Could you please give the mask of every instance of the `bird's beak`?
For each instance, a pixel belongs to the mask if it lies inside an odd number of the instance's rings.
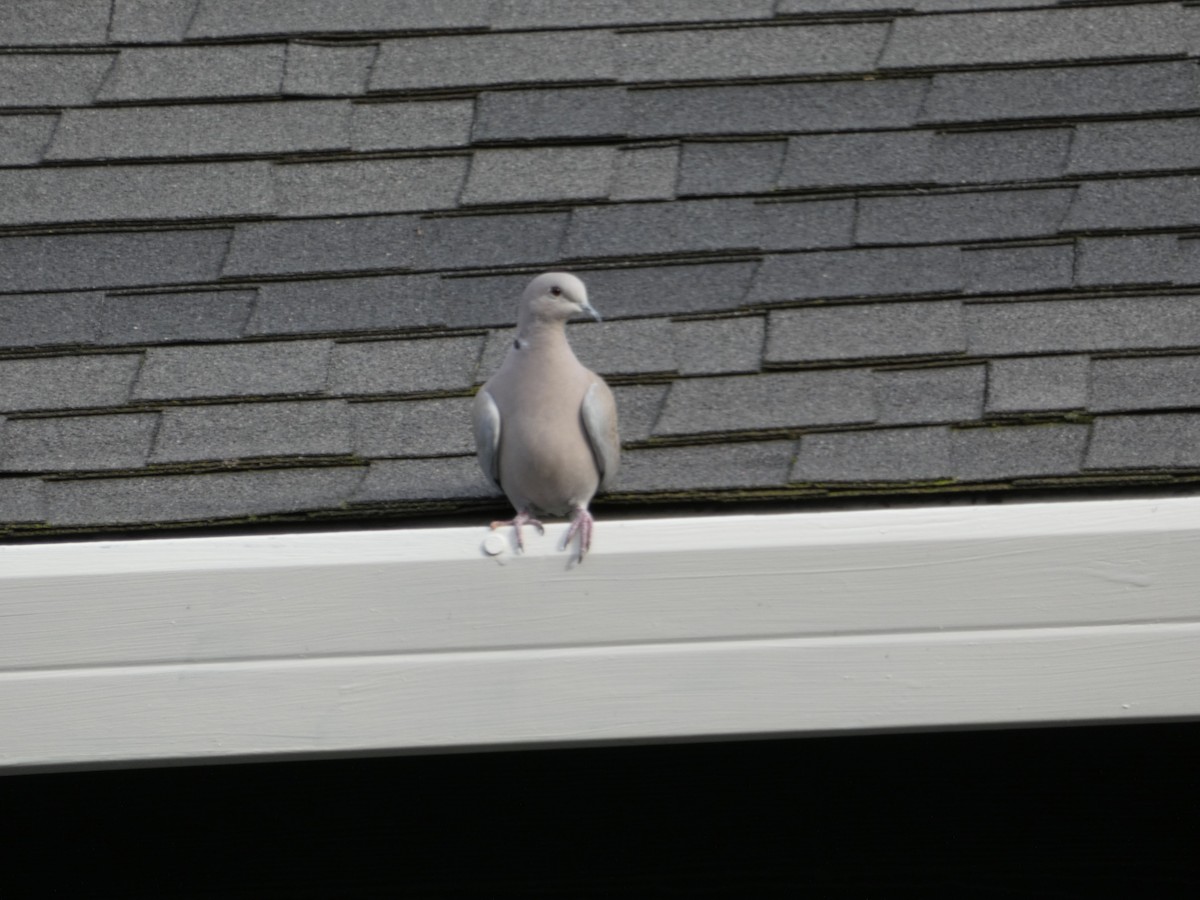
[[[589,302],[585,301],[581,307],[583,312],[591,316],[594,320],[598,322],[602,321],[601,315],[599,313]]]

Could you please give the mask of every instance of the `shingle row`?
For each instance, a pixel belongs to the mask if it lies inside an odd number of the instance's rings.
[[[1200,175],[1182,175],[1085,181],[1080,184],[999,190],[958,190],[831,200],[786,198],[769,203],[743,198],[648,202],[668,192],[681,157],[674,148],[628,151],[608,147],[479,150],[473,155],[274,164],[266,161],[178,163],[0,169],[0,225],[27,227],[63,223],[170,221],[190,219],[338,217],[453,210],[459,202],[469,207],[576,202],[582,205],[570,212],[528,214],[519,221],[539,229],[536,234],[509,227],[516,219],[458,216],[434,220],[419,217],[258,223],[239,226],[223,273],[227,276],[408,269],[429,270],[703,252],[805,250],[858,245],[904,245],[1028,239],[1135,229],[1184,229],[1193,227],[1200,200]],[[777,151],[758,157],[752,147],[746,168],[730,179],[703,169],[734,164],[736,152],[683,154],[685,188],[697,181],[756,189],[778,159]],[[15,254],[11,272],[0,273],[0,291],[23,290],[24,257],[55,241],[70,241],[102,251],[121,242],[119,236],[1,239]],[[110,283],[102,260],[82,277],[46,277],[43,287],[137,285],[137,277]],[[166,233],[132,240],[220,245],[217,231],[189,235]],[[1031,175],[1034,155],[1019,163],[1002,162],[1012,175],[1020,165]],[[1024,132],[1018,142],[1040,141],[1036,132]],[[633,202],[585,204],[616,197]],[[176,281],[165,273],[159,284]]]
[[[606,0],[566,4],[545,0],[459,0],[451,11],[435,3],[397,5],[386,0],[353,0],[339,4],[336,11],[321,3],[260,2],[249,6],[232,0],[201,0],[197,14],[185,34],[190,38],[217,38],[293,34],[342,34],[358,32],[433,31],[448,29],[486,29],[567,28],[616,25],[637,25],[765,19],[773,16],[773,0],[702,0],[685,3],[643,4]]]
[[[516,300],[530,276],[522,274],[440,278],[432,275],[392,275],[299,281],[264,282],[255,288],[204,289],[173,292],[169,289],[133,294],[81,292],[0,295],[0,346],[9,348],[224,341],[237,338],[425,328],[448,325],[457,328],[515,324]],[[586,275],[608,318],[730,310],[746,297],[757,263],[743,262],[596,270]],[[47,286],[36,276],[64,277],[64,272],[31,269],[13,274],[31,278],[17,285],[26,289]]]
[[[925,125],[1043,120],[1200,110],[1200,68],[1194,62],[1176,61],[1125,65],[942,73],[933,76],[779,84],[673,87],[630,90],[617,87],[482,92],[472,136],[476,142],[595,137],[651,138],[708,135],[794,134],[898,128]]]
[[[1101,416],[1092,424],[1052,423],[964,428],[910,427],[809,434],[799,439],[636,449],[627,452],[614,492],[630,495],[763,490],[777,492],[865,485],[896,488],[957,482],[988,484],[1172,470],[1183,474],[1200,469],[1200,413]],[[382,459],[363,464],[103,478],[41,480],[18,475],[0,478],[0,512],[7,523],[40,522],[59,527],[110,526],[215,520],[394,504],[445,505],[492,496],[471,455],[445,457]],[[333,426],[321,448],[340,452],[355,440],[370,441],[392,428],[420,449],[423,429],[442,427],[442,411],[409,409],[409,431],[389,420],[385,412],[364,406],[361,414],[342,409],[311,409],[312,424]],[[79,422],[40,424],[35,419],[5,433],[5,451],[12,470],[57,451],[83,430]],[[87,427],[98,460],[118,466],[132,449],[148,445],[146,415],[113,417]],[[281,436],[279,446],[303,446],[309,435]],[[214,449],[218,446],[230,423],[217,421]]]
[[[919,130],[806,134],[760,141],[689,141],[678,147],[601,146],[476,150],[461,201],[466,204],[606,199],[641,199],[872,186],[976,184],[1050,180],[1074,175],[1200,169],[1200,118],[1083,123],[1072,128],[1028,128],[958,132]],[[67,110],[59,117],[37,114],[0,117],[0,165],[35,165],[43,160],[85,162],[222,156],[275,155],[465,148],[470,142],[475,105],[470,99],[353,104],[347,100],[303,100],[291,102],[186,104],[163,107],[115,107]],[[589,138],[612,137],[601,122],[594,122]],[[489,107],[485,102],[474,132],[489,123]]]
[[[691,0],[687,3],[644,4],[607,0],[562,4],[546,0],[459,0],[449,9],[435,3],[398,5],[387,0],[349,0],[331,8],[327,3],[265,0],[249,4],[231,0],[40,0],[25,11],[19,4],[1,15],[0,24],[13,46],[95,44],[110,41],[118,43],[154,43],[201,39],[219,39],[303,35],[347,36],[362,33],[419,32],[454,30],[512,30],[612,26],[637,26],[765,20],[774,17],[826,16],[881,12],[966,12],[978,7],[967,0],[766,0]],[[987,0],[984,9],[1001,10],[1012,7],[1053,7],[1051,0]]]
[[[333,96],[480,88],[498,85],[634,84],[823,76],[871,72],[878,57],[884,69],[934,69],[959,66],[1152,59],[1123,67],[937,74],[922,116],[929,120],[1029,117],[1195,108],[1186,88],[1195,66],[1171,60],[1190,52],[1186,36],[1197,15],[1178,4],[1160,3],[1119,9],[1053,9],[905,17],[887,21],[769,24],[634,31],[586,30],[468,33],[393,39],[359,44],[279,41],[235,44],[132,47],[111,51],[55,53],[33,47],[4,57],[0,77],[6,104],[20,106],[71,106],[153,100]],[[167,40],[185,11],[160,1],[118,8],[112,28],[128,42]],[[254,7],[272,26],[265,36],[284,36],[290,4],[239,4]],[[795,99],[880,94],[888,89],[854,92],[846,83],[830,91],[797,91]],[[306,2],[304,17],[351,23],[341,3],[324,14]],[[637,93],[628,98],[631,126],[651,118]],[[770,109],[770,91],[733,123]],[[457,5],[441,18],[453,18],[459,30],[471,30]],[[21,28],[0,30],[19,47]],[[704,20],[708,11],[697,8],[690,18]],[[55,29],[40,29],[51,44]],[[967,109],[964,94],[979,99]],[[1079,102],[1063,110],[1066,96]],[[46,9],[54,0],[30,5]],[[224,9],[225,23],[237,17]]]
[[[465,182],[464,204],[488,204],[600,199],[608,196],[618,153],[610,148],[557,148],[540,151],[481,151],[473,160],[458,156],[273,165],[266,162],[196,163],[0,170],[0,225],[21,226],[55,223],[233,217],[306,217],[453,209]],[[622,227],[667,229],[656,242],[666,249],[712,249],[711,229],[680,229],[680,224],[693,216],[730,218],[736,221],[726,247],[796,248],[836,245],[847,240],[853,217],[853,202],[800,207],[758,207],[747,201],[727,201],[722,205],[702,202],[655,206],[587,208],[577,211],[567,241],[568,256],[609,255],[590,246],[597,231]],[[1062,214],[1047,219],[1042,198],[1056,210],[1070,199],[1062,190],[1009,197],[1007,208],[1041,234],[1054,232]],[[934,215],[982,218],[994,212],[988,200],[1003,203],[1002,196],[966,195],[957,199],[936,198],[908,200],[908,205],[926,205]],[[840,221],[833,239],[775,237],[778,228],[820,210],[827,217],[836,210]],[[903,218],[904,198],[867,201],[863,211],[868,218],[890,209]],[[887,239],[886,229],[868,225],[863,240]],[[1089,218],[1087,206],[1071,214],[1084,228]],[[991,237],[1012,236],[1010,228]],[[664,159],[670,173],[673,157]]]
[[[626,439],[854,426],[969,422],[1028,413],[1113,412],[1200,408],[1200,304],[1191,297],[1183,310],[1145,309],[1141,333],[1122,346],[1166,350],[1189,344],[1192,354],[1089,358],[1117,328],[1136,329],[1136,316],[1112,316],[1109,307],[1088,315],[1093,334],[1083,338],[1080,323],[1057,322],[1064,334],[1039,348],[1026,341],[992,353],[1055,353],[976,362],[963,355],[975,343],[970,306],[963,321],[957,303],[821,308],[776,314],[767,328],[765,359],[769,364],[937,356],[959,364],[912,368],[858,368],[758,373],[763,357],[764,322],[758,317],[692,321],[621,322],[577,328],[573,343],[584,362],[608,376],[692,375],[666,385],[622,386],[635,410]],[[9,421],[6,427],[29,435],[34,447],[59,447],[38,470],[129,467],[121,441],[132,447],[151,431],[159,435],[150,462],[217,460],[235,457],[357,453],[365,456],[462,453],[465,437],[448,426],[451,410],[465,422],[468,391],[492,373],[506,351],[507,332],[492,337],[458,337],[342,343],[323,341],[153,348],[145,353],[0,360],[0,390],[4,412],[129,408],[129,412]],[[995,306],[1002,317],[991,340],[1011,337],[1004,328],[1052,329],[1023,303]],[[275,397],[311,398],[168,407],[156,431],[144,410],[164,401]],[[460,393],[459,399],[379,400],[351,416],[344,399],[432,393]],[[113,466],[87,463],[91,426],[111,436]],[[422,437],[386,447],[415,410]],[[69,465],[60,457],[76,446],[81,466]],[[367,441],[348,438],[353,426],[374,435]],[[38,450],[17,454],[34,460]]]
[[[966,307],[972,354],[1023,352],[1059,352],[1196,346],[1192,295],[1111,298],[1020,299],[1019,294],[1118,286],[1159,288],[1200,284],[1200,241],[1168,235],[1082,238],[1066,243],[968,248],[949,246],[846,249],[767,255],[763,261],[700,263],[590,270],[579,266],[605,315],[615,318],[711,313],[812,300],[989,296],[994,302]],[[133,233],[0,239],[10,269],[1,272],[0,319],[0,346],[8,348],[143,345],[260,337],[512,325],[517,298],[529,274],[442,275],[406,274],[271,281],[222,289],[211,284],[228,235],[220,230],[153,234],[161,253],[151,260]],[[269,265],[293,275],[295,266],[404,267],[414,259],[395,255],[408,230],[426,229],[435,255],[446,250],[437,240],[449,233],[470,238],[469,224],[480,226],[477,244],[457,240],[467,265],[555,266],[565,254],[554,251],[566,225],[566,214],[507,216],[495,234],[486,232],[487,219],[343,220],[345,242],[328,233],[324,244],[305,244],[306,222],[295,227],[248,226],[225,266],[228,276],[242,279]],[[809,332],[808,343],[822,342],[821,356],[786,348],[787,322],[842,322],[871,358],[961,351],[961,340],[943,342],[941,329],[912,332],[899,327],[908,310],[927,310],[940,321],[958,304],[892,302],[774,312],[771,362],[856,358],[833,332]],[[673,235],[652,215],[609,222],[606,229],[580,237],[599,256],[664,248]],[[198,282],[190,290],[152,289],[134,293],[69,290],[105,278],[114,280]],[[713,217],[713,244],[702,244],[703,233],[685,233],[699,250],[718,248],[723,223],[734,231],[739,223]],[[789,204],[837,214],[837,204]],[[895,328],[891,352],[874,342]],[[638,215],[654,212],[654,203],[631,207]],[[677,205],[665,208],[672,216],[686,212]],[[449,267],[449,260],[420,260]],[[807,226],[827,224],[818,215]],[[699,212],[717,211],[700,201]]]

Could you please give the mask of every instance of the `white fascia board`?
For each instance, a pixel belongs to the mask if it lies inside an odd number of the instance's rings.
[[[599,522],[592,554],[576,568],[557,547],[563,526],[527,535],[528,553],[485,554],[483,527],[0,546],[0,771],[52,767],[629,741],[1200,717],[1200,497],[1093,501]]]

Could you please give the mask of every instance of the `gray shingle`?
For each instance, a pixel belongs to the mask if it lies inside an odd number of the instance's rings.
[[[1184,238],[1178,240],[1174,265],[1174,281],[1179,284],[1195,284],[1200,283],[1200,240]]]
[[[660,266],[584,271],[576,269],[588,286],[590,298],[606,319],[723,310],[736,306],[745,293],[755,268],[755,263],[720,263],[711,265]],[[443,304],[450,325],[515,325],[517,299],[530,279],[528,274],[448,279],[443,280]]]
[[[764,359],[769,363],[803,362],[959,354],[966,350],[966,340],[962,323],[961,303],[942,301],[809,307],[771,312]]]
[[[909,425],[976,421],[982,417],[986,379],[984,365],[963,365],[945,367],[874,371],[873,376],[878,413],[878,423],[891,425],[904,424]]]
[[[750,431],[872,422],[876,415],[870,373],[864,369],[837,370],[685,379],[673,383],[655,431],[657,435],[696,434],[710,432]]]
[[[92,102],[115,57],[112,53],[78,54],[0,54],[0,107],[28,107],[86,105]]]
[[[963,251],[962,258],[966,278],[965,292],[973,294],[1008,293],[1062,289],[1071,287],[1073,283],[1075,258],[1075,247],[1069,243],[1023,247],[974,248]]]
[[[6,3],[0,6],[0,32],[7,46],[39,46],[103,44],[107,36],[110,2],[106,0],[40,0],[30,3]]]
[[[472,125],[474,102],[469,100],[355,104],[351,123],[353,148],[357,151],[408,149],[464,146],[468,143]]]
[[[1200,109],[1200,68],[1188,60],[1161,63],[936,74],[921,114],[922,122],[978,122],[1011,119],[1036,119]]]
[[[676,366],[670,321],[656,318],[613,322],[569,324],[567,329],[570,341],[576,355],[584,365],[603,375],[630,374],[674,371]]]
[[[680,151],[678,147],[625,148],[616,156],[609,198],[615,200],[669,199],[674,197],[679,163]]]
[[[122,50],[114,66],[101,87],[97,99],[107,101],[215,97],[259,97],[280,95],[283,78],[286,44],[255,44],[251,45],[196,47],[138,48]]]
[[[58,117],[53,115],[19,115],[0,117],[0,165],[32,165],[38,163],[51,139]]]
[[[758,247],[761,236],[757,207],[747,201],[704,201],[631,204],[578,208],[573,212],[562,253],[567,258],[665,254],[675,252]]]
[[[1072,140],[1071,128],[1052,129],[1026,129],[938,134],[933,144],[931,171],[933,179],[941,183],[962,184],[997,182],[1015,182],[1057,178],[1066,171],[1067,156]]]
[[[355,503],[377,503],[415,501],[444,501],[450,499],[471,499],[495,496],[499,497],[498,493],[485,479],[474,457],[461,456],[424,459],[382,460],[372,462],[361,488],[351,500]]]
[[[629,133],[637,137],[727,135],[792,132],[818,132],[844,129],[899,128],[913,124],[929,81],[923,78],[902,79],[837,81],[811,83],[692,87],[632,91],[629,95]]]
[[[111,43],[168,43],[182,41],[189,22],[197,6],[197,0],[114,0],[111,23],[109,27],[108,38]]]
[[[566,258],[667,254],[674,252],[769,248],[784,246],[792,250],[847,245],[854,217],[854,202],[846,200],[779,204],[756,204],[747,200],[696,200],[583,208],[574,210],[563,251]]]
[[[425,400],[355,403],[350,405],[354,431],[354,449],[356,454],[366,457],[391,457],[436,456],[471,454],[475,451],[471,428],[471,411],[473,400],[470,396]]]
[[[766,251],[786,251],[851,245],[856,202],[848,199],[834,200],[785,200],[755,204],[760,232],[759,246]]]
[[[269,222],[240,224],[234,229],[232,241],[222,271],[224,277],[259,275],[308,274],[325,272],[412,269],[422,224],[416,216],[396,216],[289,222]]]
[[[199,8],[188,32],[189,38],[217,38],[263,36],[290,34],[329,34],[487,27],[490,3],[485,0],[457,0],[453,3],[396,3],[392,0],[340,0],[336,4],[323,0],[257,0],[253,4],[241,0],[200,0]]]
[[[550,263],[558,260],[560,246],[568,224],[569,213],[544,213],[437,217],[424,220],[419,225],[421,240],[414,252],[414,263],[418,269],[461,269],[465,268]],[[452,319],[459,324],[473,324],[457,319]]]
[[[733,318],[676,322],[672,326],[672,335],[678,368],[681,374],[708,374],[756,372],[761,368],[766,328],[765,318],[761,316],[744,316]]]
[[[230,237],[229,229],[51,235],[0,238],[0,256],[5,262],[0,268],[0,292],[35,290],[62,290],[177,283],[216,280]]]
[[[902,428],[840,433],[806,435],[801,438],[797,457],[789,478],[794,482],[832,483],[929,481],[946,478],[950,471],[950,437],[946,428]]]
[[[607,138],[624,136],[627,130],[628,93],[626,88],[601,87],[542,90],[488,91],[479,96],[472,136],[474,142],[505,141],[527,141],[550,138]]]
[[[996,9],[1014,7],[1027,7],[1034,4],[1029,0],[987,0],[983,4],[977,0],[781,0],[776,11],[779,15],[809,14],[826,15],[850,12],[885,11],[970,11],[974,9]]]
[[[98,415],[18,420],[8,420],[3,427],[0,458],[0,468],[7,471],[42,472],[89,471],[135,468],[145,465],[159,417],[155,414]]]
[[[762,141],[688,142],[683,145],[679,176],[679,196],[771,192],[779,179],[787,144],[781,140]]]
[[[132,395],[139,400],[308,394],[324,391],[331,348],[330,341],[299,341],[293,342],[233,344],[227,345],[164,347],[149,348]]]
[[[742,20],[771,18],[773,0],[690,0],[686,3],[645,3],[638,0],[580,0],[567,4],[554,0],[495,0],[491,9],[491,27],[495,29],[542,27],[572,27],[606,25],[638,25],[686,22],[714,22],[724,20]]]
[[[1054,423],[1038,425],[956,429],[951,432],[952,473],[958,480],[968,482],[983,482],[1035,477],[1071,475],[1081,472],[1089,431],[1088,425]]]
[[[344,101],[298,101],[285,104],[277,102],[112,108],[65,111],[45,158],[53,160],[82,160],[333,151],[350,148],[349,123],[350,105]]]
[[[355,492],[363,478],[363,467],[290,468],[286,469],[192,475],[93,479],[53,482],[47,485],[48,521],[57,526],[101,526],[213,520],[336,508]]]
[[[0,360],[0,412],[121,406],[129,399],[133,380],[141,360],[140,354],[90,355]]]
[[[650,438],[662,408],[668,388],[666,384],[651,384],[649,385],[617,385],[612,387],[617,404],[620,434],[623,444],[645,441]]]
[[[541,148],[481,150],[475,152],[471,160],[469,175],[461,199],[463,205],[592,199],[607,197],[612,179],[614,159],[617,151],[611,147],[545,147]]]
[[[1142,6],[937,15],[897,18],[879,63],[884,68],[1112,59],[1179,56],[1184,52],[1180,11],[1173,3]]]
[[[100,305],[98,342],[102,344],[144,344],[189,341],[234,340],[242,336],[255,299],[254,290],[161,293],[107,297]]]
[[[978,9],[980,6],[977,0],[912,0],[913,8],[919,12],[968,12]],[[990,9],[1027,8],[1033,5],[1038,5],[1039,0],[986,0],[985,8]],[[1060,5],[1064,5],[1090,2],[1090,0],[1055,0]]]
[[[752,263],[717,263],[710,264],[629,268],[600,270],[584,273],[591,299],[606,318],[702,312],[735,308],[746,293],[756,266]]]
[[[1171,283],[1175,274],[1179,257],[1180,241],[1173,235],[1145,235],[1102,238],[1080,238],[1077,244],[1076,283],[1081,286]]]
[[[295,281],[263,284],[259,289],[258,300],[246,332],[255,335],[367,331],[432,325],[444,321],[445,313],[440,309],[438,280],[435,276],[411,275]]]
[[[601,31],[580,31],[571,33],[554,32],[514,33],[412,38],[383,42],[371,74],[370,90],[389,91],[549,82],[560,83],[613,80],[616,76],[613,34]]]
[[[0,347],[23,347],[90,344],[96,340],[101,296],[97,293],[77,293],[0,296]]]
[[[930,131],[815,135],[789,138],[786,159],[779,180],[780,188],[796,188],[897,183],[905,184],[929,182],[929,150],[934,136]]]
[[[425,210],[454,207],[468,167],[466,157],[432,157],[282,165],[273,168],[273,178],[281,215],[316,216]]]
[[[927,248],[894,248],[769,256],[761,266],[748,299],[751,303],[822,298],[948,293],[961,291],[964,283],[961,254],[957,247],[931,247]]]
[[[1057,232],[1070,205],[1075,189],[1055,189],[973,192],[905,197],[868,198],[860,200],[856,234],[859,243],[921,243],[943,241],[967,241],[1052,235]]]
[[[178,407],[165,409],[150,459],[153,463],[301,456],[346,455],[353,451],[351,418],[347,403],[338,399],[306,402],[248,403]]]
[[[335,346],[332,358],[330,391],[340,394],[405,394],[435,391],[465,390],[472,385],[483,342],[483,336],[341,343]]]
[[[1074,173],[1131,172],[1178,169],[1192,169],[1200,167],[1200,119],[1185,118],[1171,120],[1120,122],[1084,123],[1077,126],[1070,157],[1070,171]]]
[[[499,369],[513,343],[514,335],[512,328],[505,328],[493,330],[488,333],[480,359],[477,367],[474,381],[477,385],[484,383]]]
[[[986,356],[994,354],[1146,349],[1200,346],[1200,296],[1110,298],[967,305],[964,311],[968,334],[968,351],[971,355]]]
[[[291,42],[287,49],[283,90],[284,95],[319,96],[340,96],[361,94],[365,91],[370,69],[377,51],[377,45],[316,44],[303,42]]]
[[[786,484],[795,446],[794,440],[699,446],[637,449],[624,454],[616,481],[609,489],[614,492],[650,493],[776,487]]]
[[[989,368],[986,410],[991,413],[1027,412],[1084,409],[1088,403],[1088,373],[1089,359],[1085,356],[1055,356],[991,360]]]
[[[793,15],[814,14],[823,16],[850,12],[893,11],[910,11],[916,9],[916,0],[779,0],[776,11],[778,15]]]
[[[209,163],[194,164],[69,167],[0,170],[0,194],[6,201],[0,208],[0,224],[13,225],[105,221],[167,220],[266,214],[274,211],[268,162],[238,162],[221,164]]]
[[[1091,390],[1087,408],[1099,412],[1128,411],[1169,408],[1200,407],[1200,356],[1183,356],[1151,357],[1093,360],[1091,370]]]
[[[44,484],[39,478],[2,478],[0,482],[0,520],[6,524],[13,524],[43,521],[46,516]]]
[[[476,325],[515,325],[517,317],[517,300],[529,280],[529,275],[486,275],[481,277],[467,278],[444,278],[440,287],[442,314],[451,326]]]
[[[871,71],[888,32],[887,25],[880,23],[865,24],[809,26],[805,25],[718,29],[634,32],[621,34],[617,40],[620,80],[629,82],[771,77]]]
[[[1087,469],[1144,469],[1185,466],[1200,467],[1200,414],[1195,413],[1100,417],[1095,420],[1086,461]]]

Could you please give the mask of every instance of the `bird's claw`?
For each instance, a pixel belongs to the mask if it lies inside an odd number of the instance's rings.
[[[571,523],[562,542],[561,549],[567,549],[575,535],[579,534],[579,550],[577,562],[582,563],[584,557],[590,549],[594,520],[590,513],[585,508],[578,508],[572,512]]]
[[[490,526],[492,530],[502,527],[510,526],[514,528],[515,541],[519,552],[524,550],[524,543],[521,530],[522,525],[529,525],[535,527],[540,535],[544,537],[545,531],[544,525],[527,511],[520,511],[513,520],[501,521],[493,521]]]

